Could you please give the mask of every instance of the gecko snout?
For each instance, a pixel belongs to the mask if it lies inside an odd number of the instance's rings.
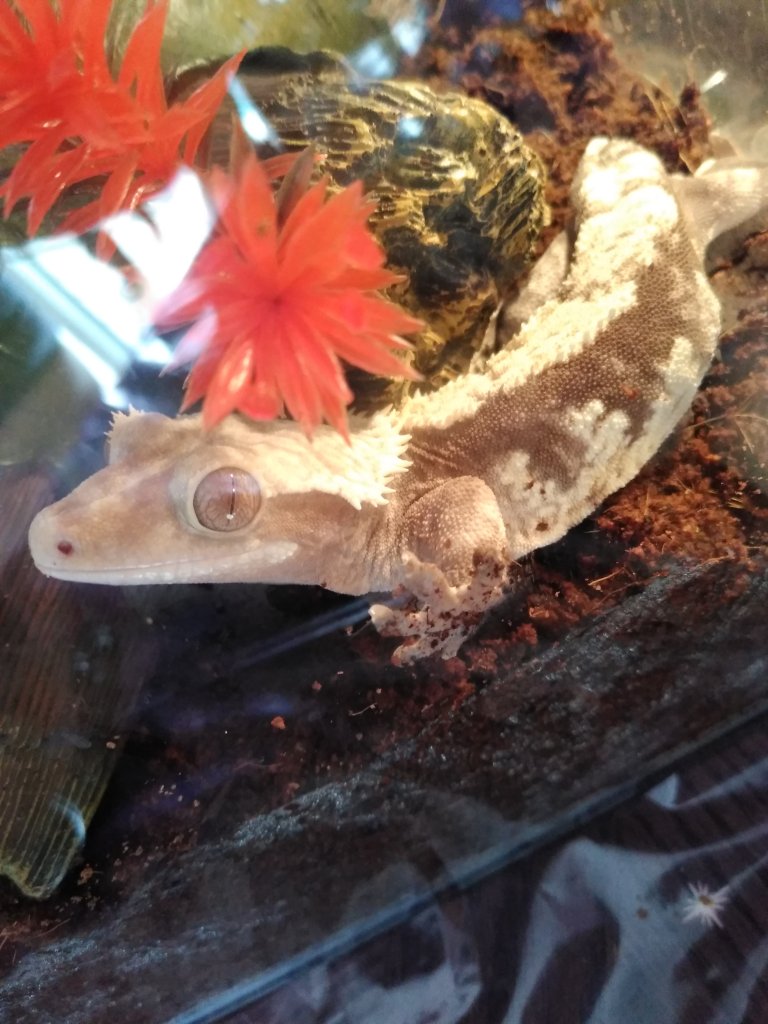
[[[59,576],[60,572],[65,572],[73,557],[77,552],[77,546],[74,539],[61,526],[51,508],[45,508],[35,516],[30,526],[28,536],[29,549],[33,560],[40,571],[49,576]]]

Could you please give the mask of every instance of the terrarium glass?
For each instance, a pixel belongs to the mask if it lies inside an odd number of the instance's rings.
[[[119,253],[107,253],[93,232],[60,233],[61,218],[99,195],[107,164],[64,193],[35,239],[27,239],[30,210],[22,202],[2,224],[0,404],[3,695],[0,699],[0,1008],[9,1020],[173,1022],[332,1019],[336,983],[360,1020],[384,1019],[375,958],[344,987],[328,966],[398,925],[415,960],[440,936],[440,952],[407,991],[423,1011],[437,1014],[447,987],[456,997],[442,1019],[463,1020],[478,990],[477,965],[448,897],[502,871],[645,787],[680,759],[764,711],[768,412],[765,224],[757,221],[713,245],[706,268],[724,311],[721,345],[693,403],[629,484],[604,494],[563,538],[525,552],[513,569],[515,585],[457,650],[400,665],[390,662],[399,641],[379,634],[368,619],[369,599],[321,587],[241,581],[110,586],[46,578],[31,561],[26,538],[33,516],[102,468],[113,417],[133,409],[176,418],[184,395],[185,370],[162,373],[180,339],[147,314],[157,296],[188,269],[213,230],[212,182],[187,167],[139,213],[120,213],[109,230]],[[710,157],[751,170],[765,154],[766,9],[758,2],[498,2],[172,3],[161,58],[168,97],[182,104],[236,50],[249,50],[226,100],[240,120],[222,120],[191,163],[236,162],[253,143],[264,160],[311,141],[330,150],[331,193],[359,178],[380,193],[372,221],[393,279],[386,299],[425,324],[413,337],[422,381],[392,384],[350,374],[360,416],[371,417],[419,387],[439,400],[448,379],[483,373],[529,313],[526,275],[555,238],[575,231],[570,186],[586,146],[594,136],[625,137],[659,155],[668,173],[689,176]],[[501,117],[518,127],[524,147],[518,251],[498,244],[507,180],[487,156]],[[461,121],[445,91],[489,105],[490,128],[424,136],[443,117]],[[144,4],[115,0],[106,42],[115,75]],[[299,978],[302,1004],[247,1010],[290,978]],[[639,818],[677,803],[664,783],[649,795]],[[390,180],[408,152],[424,179]],[[15,93],[0,80],[0,139]],[[351,536],[337,548],[339,564],[362,562]],[[569,865],[554,858],[546,876],[559,893]],[[387,204],[405,221],[417,210],[423,221],[406,239]],[[2,151],[6,177],[24,152],[16,144]],[[400,162],[388,164],[386,106]],[[371,599],[401,607],[408,588]],[[731,791],[752,778],[739,760]],[[283,228],[296,200],[283,192]],[[46,6],[17,0],[30,18]],[[491,456],[502,433],[485,431]],[[374,89],[371,79],[413,83]],[[538,159],[547,179],[540,200]],[[351,475],[338,488],[356,495]]]

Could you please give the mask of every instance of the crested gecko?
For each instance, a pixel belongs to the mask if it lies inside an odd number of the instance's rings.
[[[451,657],[487,608],[503,597],[518,558],[561,537],[640,470],[686,411],[716,349],[721,309],[704,271],[704,251],[711,240],[768,205],[768,172],[734,161],[711,161],[691,177],[668,174],[654,154],[629,141],[596,138],[586,148],[572,191],[575,221],[572,241],[562,234],[538,264],[519,308],[532,307],[513,339],[481,367],[429,394],[411,396],[400,408],[351,419],[350,444],[329,427],[321,427],[310,441],[292,421],[252,423],[233,415],[206,433],[196,415],[172,419],[152,413],[117,414],[111,434],[109,463],[70,495],[37,515],[28,533],[32,556],[41,572],[67,580],[122,584],[216,581],[314,584],[352,595],[396,590],[409,597],[401,606],[372,605],[372,620],[380,632],[403,639],[392,659],[398,664],[435,653]]]

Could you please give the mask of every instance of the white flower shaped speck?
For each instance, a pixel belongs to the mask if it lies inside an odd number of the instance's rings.
[[[690,895],[686,896],[683,905],[683,922],[699,921],[709,926],[715,925],[722,928],[720,915],[727,904],[729,899],[729,889],[726,885],[713,893],[705,883],[695,882],[688,885]]]

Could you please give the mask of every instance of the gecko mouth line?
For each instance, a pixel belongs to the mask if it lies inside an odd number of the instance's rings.
[[[202,564],[206,564],[210,570],[205,577],[215,576],[217,572],[230,570],[253,558],[253,551],[249,553],[227,558],[213,559],[209,556],[187,559],[182,563],[174,559],[143,563],[128,567],[124,565],[104,566],[91,569],[68,568],[66,564],[58,565],[35,559],[35,565],[44,575],[71,582],[98,582],[102,580],[109,584],[106,577],[121,577],[112,585],[120,585],[124,582],[141,581],[148,583],[179,582],[184,580],[183,567],[188,566],[195,570]],[[270,546],[281,548],[269,560],[269,564],[276,564],[290,557],[296,546],[289,543]],[[204,576],[186,582],[204,582]],[[158,579],[146,579],[146,575],[156,575]]]

